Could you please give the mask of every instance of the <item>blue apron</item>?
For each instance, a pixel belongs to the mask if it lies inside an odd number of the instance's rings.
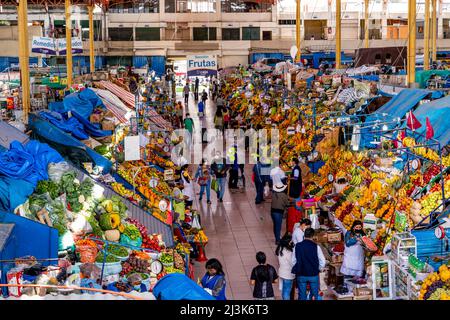
[[[222,275],[216,275],[210,279],[208,281],[209,275],[207,274],[205,274],[201,281],[202,287],[205,288],[212,290],[214,289],[215,285],[219,279],[224,278],[224,276]],[[216,300],[227,300],[225,296],[226,288],[226,283],[218,294],[219,295],[215,296]]]

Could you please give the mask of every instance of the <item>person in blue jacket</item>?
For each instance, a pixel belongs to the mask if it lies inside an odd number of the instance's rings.
[[[270,182],[270,164],[262,164],[258,157],[257,163],[254,165],[253,170],[254,181],[256,190],[256,193],[255,204],[259,204],[264,201],[264,186],[268,183]]]
[[[225,275],[221,264],[218,259],[212,258],[207,261],[205,267],[207,271],[201,280],[201,284],[204,289],[210,289],[212,296],[219,300],[226,300],[226,284]]]

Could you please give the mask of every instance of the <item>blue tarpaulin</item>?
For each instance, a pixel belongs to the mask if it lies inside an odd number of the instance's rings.
[[[33,191],[39,180],[48,180],[47,168],[49,163],[58,163],[64,160],[56,151],[45,144],[32,140],[24,146],[16,140],[12,142],[9,150],[4,152],[0,153],[0,210],[10,211],[15,209],[19,205],[25,202],[27,198]]]
[[[85,140],[89,138],[89,135],[85,132],[82,124],[74,117],[68,119],[64,119],[60,113],[56,112],[49,112],[43,111],[39,113],[40,117],[48,121],[54,125],[58,128],[67,133],[69,133],[76,138],[80,140]]]
[[[65,97],[63,101],[64,107],[64,111],[76,111],[80,115],[87,119],[92,113],[95,107],[104,106],[102,101],[95,93],[95,92],[90,89],[85,89],[85,90],[71,94]]]
[[[409,110],[410,110],[415,106],[431,92],[427,90],[417,89],[405,89],[401,91],[388,102],[376,111],[375,114],[387,113],[390,117],[394,118],[398,117],[403,118]]]
[[[356,75],[354,76],[350,76],[350,78],[353,78],[362,81],[379,81],[379,75]]]
[[[417,130],[417,133],[425,136],[426,128],[426,117],[428,117],[433,128],[434,132],[434,139],[439,141],[442,147],[446,145],[450,142],[450,96],[446,96],[446,97],[436,100],[430,102],[422,105],[417,108],[414,112],[414,114],[418,120],[423,126]]]
[[[215,300],[215,298],[208,293],[201,287],[195,282],[183,274],[175,273],[173,274],[169,274],[160,279],[155,286],[153,290],[153,293],[156,298],[160,300]]]
[[[424,98],[430,93],[430,91],[421,89],[405,89],[401,91],[375,112],[367,116],[365,123],[371,123],[371,125],[375,125],[375,121],[379,120],[382,122],[391,122],[396,118],[402,118]],[[371,128],[366,125],[361,131],[361,136],[360,145],[364,148],[373,148],[377,146],[370,143],[374,139],[374,135],[371,131],[381,130],[381,125],[377,128]],[[388,129],[393,129],[396,125],[392,123],[388,125]]]

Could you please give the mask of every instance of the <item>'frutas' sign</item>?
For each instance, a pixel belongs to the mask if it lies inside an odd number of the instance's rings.
[[[187,74],[190,78],[190,76],[204,76],[217,75],[217,61],[216,56],[212,55],[192,55],[187,57]]]

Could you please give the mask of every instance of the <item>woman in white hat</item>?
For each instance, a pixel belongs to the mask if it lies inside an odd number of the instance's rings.
[[[275,239],[276,246],[279,244],[282,224],[284,213],[288,206],[289,206],[290,202],[289,198],[285,191],[288,186],[282,183],[274,184],[273,189],[271,208],[271,217],[273,221],[273,228]]]

